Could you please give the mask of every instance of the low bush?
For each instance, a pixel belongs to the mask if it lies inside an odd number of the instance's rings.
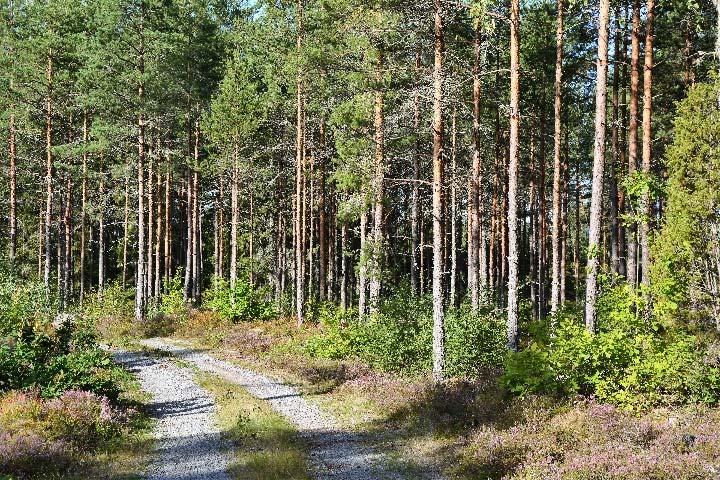
[[[270,293],[264,288],[258,289],[246,281],[238,279],[233,289],[225,279],[214,279],[212,288],[205,293],[203,306],[208,309],[218,314],[221,318],[235,322],[258,320],[273,320],[277,315],[275,304],[268,299]]]
[[[430,371],[432,363],[432,306],[429,298],[413,298],[408,295],[396,294],[383,303],[378,313],[360,322],[352,315],[341,312],[329,312],[321,317],[321,333],[306,340],[303,346],[305,352],[313,357],[331,359],[357,358],[380,370],[414,374]],[[504,321],[500,312],[488,309],[472,315],[468,306],[448,311],[445,324],[446,374],[453,376],[474,376],[483,370],[501,365],[504,357],[505,339]]]
[[[120,383],[128,376],[122,369],[114,364],[107,353],[100,349],[94,339],[94,334],[90,329],[71,322],[67,322],[56,329],[46,324],[28,325],[0,340],[0,392],[15,389],[24,389],[37,388],[44,397],[56,397],[68,390],[86,390],[117,400],[120,391]]]
[[[42,284],[35,282],[27,282],[19,280],[13,276],[0,272],[0,338],[19,329],[25,324],[31,324],[38,321],[47,321],[52,318],[56,310],[56,303],[53,297],[48,297]]]
[[[595,334],[590,334],[577,316],[561,317],[554,335],[545,340],[541,337],[523,350],[508,357],[503,382],[515,394],[547,393],[567,396],[580,394],[632,409],[642,409],[653,405],[701,402],[715,404],[720,398],[720,363],[706,354],[706,346],[699,337],[677,330],[666,330],[638,315],[635,308],[642,310],[642,301],[626,284],[607,288],[599,301],[598,310],[600,330]]]
[[[10,392],[0,397],[0,473],[16,476],[20,478],[42,474],[59,474],[68,469],[78,456],[104,448],[126,429],[137,414],[134,410],[119,410],[112,406],[107,398],[83,391],[67,391],[57,398],[50,400],[43,399],[37,390],[28,392]]]

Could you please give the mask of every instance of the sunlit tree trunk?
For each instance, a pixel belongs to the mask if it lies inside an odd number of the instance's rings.
[[[124,207],[123,238],[123,249],[122,272],[122,286],[125,290],[127,277],[128,255],[129,227],[129,182],[128,173],[126,173],[124,179],[125,186],[124,191]]]
[[[377,312],[379,305],[382,274],[382,262],[384,254],[384,222],[383,215],[385,160],[384,144],[385,140],[384,95],[382,84],[384,63],[383,52],[379,49],[376,70],[376,88],[374,102],[375,160],[373,182],[373,219],[372,240],[370,260],[369,297],[369,310],[371,314]]]
[[[653,102],[652,93],[653,87],[654,49],[654,32],[655,0],[647,0],[646,34],[645,43],[643,96],[643,115],[642,170],[647,179],[651,173],[652,151],[652,116]],[[643,219],[640,229],[640,239],[642,255],[641,267],[642,281],[643,285],[650,285],[650,218],[652,214],[652,208],[649,189],[643,192],[641,203]]]
[[[104,157],[102,153],[100,155],[100,174],[99,185],[100,207],[98,215],[98,286],[98,293],[103,294],[105,283],[105,210],[107,203],[107,197],[104,167]]]
[[[620,127],[619,122],[619,86],[621,36],[620,25],[620,4],[616,6],[615,20],[614,59],[612,91],[612,115],[611,136],[612,160],[609,172],[609,213],[610,223],[609,227],[610,235],[610,265],[613,273],[620,274],[620,270],[619,231],[619,209],[618,186],[617,178],[620,155],[619,132]]]
[[[85,281],[85,262],[86,240],[86,212],[87,194],[88,150],[88,116],[86,111],[83,118],[83,143],[82,166],[81,204],[80,221],[80,284],[79,288],[80,302],[82,303],[84,299]]]
[[[594,158],[588,249],[588,259],[586,283],[585,324],[588,331],[595,332],[596,323],[597,278],[599,267],[603,184],[605,145],[608,57],[608,32],[609,0],[600,0],[598,35],[598,52],[597,65]]]
[[[45,181],[46,185],[46,196],[44,226],[44,243],[45,247],[44,262],[44,274],[43,276],[46,295],[49,296],[50,290],[51,252],[52,247],[51,242],[52,211],[53,199],[53,165],[52,142],[52,131],[53,125],[52,121],[53,107],[53,66],[52,53],[48,53],[46,74],[47,86],[46,109],[45,127],[46,169]]]
[[[239,194],[238,145],[235,144],[232,156],[232,173],[231,196],[231,220],[230,243],[230,257],[229,274],[230,288],[234,290],[237,280],[237,269],[238,237],[239,207],[238,205]]]
[[[165,233],[164,240],[164,263],[165,279],[169,279],[172,274],[171,268],[172,266],[172,253],[171,249],[172,233],[171,219],[172,215],[171,192],[171,155],[169,145],[166,155],[165,190],[165,210],[164,229]]]
[[[444,169],[443,152],[443,72],[444,41],[442,0],[434,0],[434,69],[433,73],[434,85],[433,117],[432,124],[433,146],[433,242],[433,376],[437,382],[444,378],[445,356],[444,340],[445,330],[444,325],[445,303],[443,287],[443,269],[444,265],[443,240],[444,231],[443,206]]]
[[[422,287],[420,283],[419,258],[421,248],[423,248],[420,242],[420,221],[419,217],[420,213],[419,200],[420,186],[419,182],[420,176],[420,140],[416,137],[412,160],[412,172],[413,176],[411,206],[411,249],[410,278],[412,293],[415,296],[421,293]],[[413,124],[415,132],[419,132],[420,126],[420,93],[416,89],[413,102]],[[415,66],[416,72],[419,72],[421,66],[420,61],[420,54],[417,52],[416,57]]]
[[[565,274],[561,270],[562,263],[561,232],[563,221],[562,199],[563,195],[562,188],[562,86],[563,80],[562,76],[564,39],[564,0],[557,1],[556,48],[555,78],[554,91],[554,138],[553,177],[553,213],[552,236],[552,272],[551,295],[551,314],[556,314],[561,303],[560,298],[561,275]]]
[[[481,101],[482,85],[481,78],[482,58],[482,34],[478,26],[475,31],[474,48],[473,77],[473,123],[472,127],[473,149],[472,165],[469,182],[468,209],[468,284],[472,309],[476,311],[479,305],[480,291],[486,286],[481,283],[481,278],[485,278],[484,272],[480,272],[480,256],[484,254],[481,244],[480,232],[481,228],[480,214],[481,210],[480,188],[482,181],[481,156],[482,143],[480,126],[481,112]]]
[[[304,282],[304,255],[305,233],[303,226],[303,206],[304,194],[303,190],[304,164],[304,86],[302,78],[302,70],[299,63],[296,80],[297,86],[297,93],[296,140],[296,200],[295,231],[296,235],[295,242],[295,256],[296,306],[297,322],[298,326],[302,325],[304,318],[305,289]],[[302,53],[303,43],[303,0],[297,0],[297,26],[296,53],[299,61]]]
[[[519,0],[511,0],[510,9],[510,120],[508,183],[508,277],[508,297],[507,307],[508,311],[507,334],[508,347],[512,352],[518,349],[518,269],[517,212],[517,194],[519,151],[519,124],[520,116],[519,107],[520,85],[519,43],[520,21]]]
[[[630,95],[628,141],[628,165],[627,174],[631,177],[635,172],[637,167],[638,147],[638,117],[639,83],[640,31],[640,0],[634,0],[633,5],[631,51],[631,70]],[[634,221],[627,229],[628,236],[627,249],[627,280],[630,285],[637,286],[637,226]]]

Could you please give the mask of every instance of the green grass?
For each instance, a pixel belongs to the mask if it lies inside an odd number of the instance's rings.
[[[230,471],[233,478],[247,480],[309,480],[307,456],[307,449],[298,436],[295,428],[281,416],[273,411],[267,403],[253,397],[240,387],[212,375],[201,373],[196,376],[196,382],[214,396],[218,410],[217,416],[220,428],[236,446],[235,462]]]

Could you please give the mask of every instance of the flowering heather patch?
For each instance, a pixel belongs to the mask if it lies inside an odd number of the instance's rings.
[[[12,391],[0,398],[0,473],[15,475],[22,477],[43,472],[58,472],[68,468],[80,455],[100,449],[120,433],[136,413],[132,410],[122,411],[113,407],[107,398],[89,392],[69,391],[52,400],[42,399],[37,391],[25,392]]]
[[[639,417],[612,406],[589,401],[582,401],[566,408],[558,407],[554,412],[546,411],[547,415],[519,415],[514,426],[505,430],[494,423],[483,425],[474,432],[463,464],[458,473],[474,478],[541,480],[565,479],[582,480],[600,479],[625,480],[667,479],[680,480],[711,479],[720,475],[720,412],[713,409],[656,409]],[[534,409],[531,405],[524,411],[529,412]]]

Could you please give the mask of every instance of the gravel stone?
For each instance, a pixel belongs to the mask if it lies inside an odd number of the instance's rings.
[[[307,402],[296,389],[271,378],[218,359],[204,353],[174,345],[160,339],[149,339],[141,342],[144,346],[170,353],[192,364],[201,370],[215,374],[246,389],[250,394],[269,403],[273,409],[285,417],[298,428],[300,434],[310,446],[310,460],[313,477],[318,480],[402,480],[404,476],[388,467],[386,456],[370,447],[362,435],[345,431],[339,427],[334,419],[320,411],[318,407]]]
[[[151,394],[150,413],[157,421],[154,433],[156,439],[151,463],[144,476],[147,480],[231,480],[227,470],[232,458],[232,445],[222,437],[214,419],[215,407],[212,397],[193,381],[191,372],[174,364],[168,360],[155,359],[135,352],[114,351],[114,358],[138,378],[144,391]]]

